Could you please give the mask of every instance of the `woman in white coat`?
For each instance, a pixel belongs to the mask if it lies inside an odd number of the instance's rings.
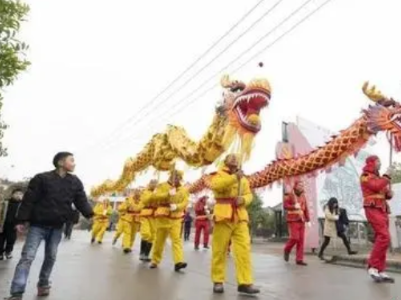
[[[324,226],[324,240],[319,253],[319,258],[323,260],[324,258],[324,251],[329,244],[331,239],[337,236],[341,238],[346,248],[347,248],[348,254],[352,255],[357,253],[351,250],[349,242],[344,232],[337,230],[340,224],[338,224],[340,217],[338,201],[336,198],[333,197],[329,199],[327,204],[324,208],[325,219]]]

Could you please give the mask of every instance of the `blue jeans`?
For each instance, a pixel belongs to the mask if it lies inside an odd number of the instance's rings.
[[[11,295],[22,295],[25,291],[31,265],[35,258],[38,249],[42,241],[45,240],[45,257],[41,269],[39,277],[38,287],[48,287],[50,284],[49,279],[56,259],[58,246],[62,237],[62,228],[56,229],[49,227],[30,226],[22,251],[21,258],[16,267],[11,286]]]

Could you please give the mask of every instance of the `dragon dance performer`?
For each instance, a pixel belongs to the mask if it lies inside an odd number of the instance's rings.
[[[195,205],[195,240],[194,242],[195,250],[199,250],[199,247],[201,234],[203,231],[203,243],[204,249],[209,249],[209,221],[210,211],[207,205],[207,201],[208,197],[204,196],[199,199]]]
[[[380,176],[379,171],[381,166],[380,159],[374,155],[368,157],[361,176],[361,187],[364,200],[363,204],[367,220],[371,225],[375,234],[374,244],[368,262],[368,274],[377,282],[388,282],[393,283],[394,279],[388,276],[384,271],[386,268],[386,256],[390,243],[389,220],[388,216],[390,212],[387,201],[391,199],[393,196],[391,189],[391,181],[390,172],[388,172],[382,176]]]
[[[94,214],[92,230],[92,236],[91,243],[97,242],[98,244],[102,244],[103,237],[109,225],[109,220],[113,210],[108,199],[104,199],[103,201],[100,201],[95,205],[94,210]]]
[[[151,180],[147,188],[142,192],[141,197],[141,210],[140,217],[141,225],[140,229],[141,237],[140,256],[140,260],[148,262],[150,261],[149,255],[155,238],[156,228],[154,215],[156,207],[155,200],[153,196],[155,190],[157,186],[157,180]]]
[[[224,167],[216,173],[212,175],[210,185],[216,201],[214,208],[214,226],[212,240],[212,261],[211,274],[214,285],[213,289],[214,293],[224,293],[224,288],[223,284],[225,280],[227,252],[230,241],[232,238],[235,254],[234,259],[239,293],[256,294],[261,291],[253,286],[250,237],[248,224],[249,218],[246,208],[251,202],[253,198],[248,181],[239,167],[238,159],[236,155],[230,154],[224,159]]]
[[[284,208],[287,213],[287,222],[289,230],[290,237],[284,248],[284,260],[288,262],[292,248],[296,245],[296,264],[299,265],[304,266],[308,265],[304,261],[304,251],[305,229],[305,223],[309,222],[309,212],[307,203],[305,195],[303,183],[300,181],[296,181],[294,187],[289,190],[285,191],[284,200]]]
[[[161,260],[167,237],[171,237],[173,258],[175,265],[175,271],[179,271],[182,269],[186,268],[187,264],[184,260],[183,246],[183,242],[180,235],[183,213],[187,206],[189,201],[189,193],[187,189],[180,184],[183,178],[183,173],[174,169],[170,174],[168,181],[164,183],[159,184],[156,189],[153,196],[157,204],[157,208],[155,212],[156,222],[156,236],[152,252],[151,268],[156,268]]]
[[[118,221],[116,225],[116,230],[115,234],[113,238],[112,244],[115,245],[123,233],[123,224],[122,226],[123,221],[122,219],[123,215],[119,212],[119,209],[122,204],[121,203],[118,207],[117,211],[118,217]],[[127,199],[128,198],[124,199],[127,200]]]
[[[134,194],[131,196],[126,198],[125,202],[119,206],[118,210],[121,215],[122,225],[123,239],[122,244],[124,253],[130,253],[132,250],[133,243],[135,239],[137,233],[139,229],[139,212],[140,214],[139,201],[140,194],[139,190],[134,190]]]

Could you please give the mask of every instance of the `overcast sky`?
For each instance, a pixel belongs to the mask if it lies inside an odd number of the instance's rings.
[[[196,141],[205,132],[211,120],[215,103],[220,99],[221,88],[214,89],[174,116],[168,117],[178,103],[192,100],[204,90],[219,82],[219,75],[191,98],[186,96],[270,30],[306,0],[283,0],[274,11],[180,91],[167,100],[168,96],[279,0],[267,0],[230,35],[176,85],[155,101],[162,104],[137,114],[141,107],[146,104],[260,0],[146,1],[118,0],[29,0],[31,12],[20,36],[30,44],[29,58],[33,65],[5,95],[4,118],[9,125],[4,141],[9,149],[9,156],[0,160],[1,172],[12,179],[32,176],[36,173],[50,169],[52,157],[58,150],[74,151],[77,159],[77,172],[87,188],[108,178],[115,178],[120,174],[124,161],[138,152],[154,133],[162,131],[168,123],[182,125]],[[273,89],[271,105],[263,113],[263,128],[257,139],[251,160],[245,167],[247,172],[259,170],[275,157],[275,146],[281,137],[281,121],[294,121],[297,115],[334,131],[345,128],[360,115],[360,110],[368,105],[370,101],[360,92],[363,81],[369,80],[380,88],[384,93],[397,99],[401,99],[401,45],[399,38],[401,2],[397,0],[332,0],[328,5],[233,76],[246,82],[254,76],[263,76],[269,79]],[[228,69],[228,73],[279,36],[323,1],[317,0],[312,2],[286,25],[276,31],[257,47]],[[382,136],[375,145],[375,150],[387,163],[388,155],[388,144]],[[274,204],[281,200],[279,189],[265,193],[265,204]],[[200,172],[188,172],[187,180],[199,177]],[[133,121],[126,127],[118,126],[131,116]],[[259,60],[265,64],[263,68],[257,68]],[[149,179],[150,175],[142,178],[139,183]],[[117,127],[119,134],[110,135]]]

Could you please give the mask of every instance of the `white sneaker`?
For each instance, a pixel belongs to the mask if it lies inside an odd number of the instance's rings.
[[[369,268],[368,271],[369,276],[376,282],[378,282],[382,281],[382,278],[379,273],[377,269],[373,268]]]
[[[382,281],[390,283],[394,283],[394,279],[387,274],[383,272],[382,272],[380,273],[379,274],[379,275]]]

